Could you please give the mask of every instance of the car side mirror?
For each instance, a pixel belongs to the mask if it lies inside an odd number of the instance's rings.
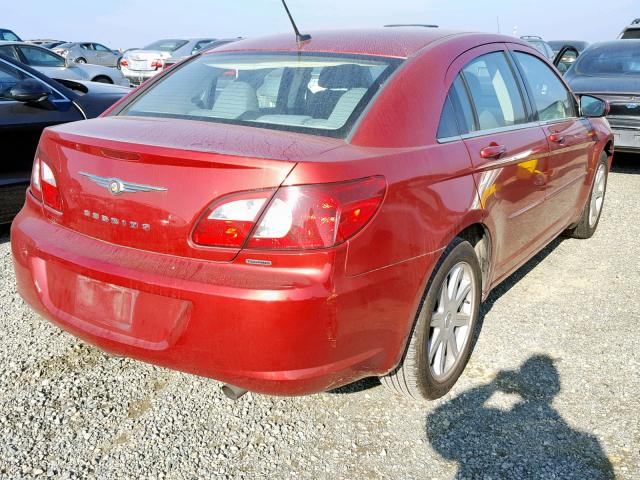
[[[599,98],[588,95],[582,95],[580,98],[580,110],[581,116],[586,117],[602,117],[606,116],[609,112],[610,107],[608,102]]]
[[[10,89],[8,97],[19,102],[31,104],[39,104],[45,102],[53,92],[47,85],[33,78],[29,78],[19,82]]]

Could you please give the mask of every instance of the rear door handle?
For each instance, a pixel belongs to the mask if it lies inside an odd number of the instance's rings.
[[[565,140],[565,137],[561,134],[557,133],[553,133],[548,137],[551,142],[563,144]]]
[[[499,145],[494,142],[488,146],[481,149],[480,154],[481,158],[486,159],[497,158],[501,156],[506,153],[507,149],[505,146]]]

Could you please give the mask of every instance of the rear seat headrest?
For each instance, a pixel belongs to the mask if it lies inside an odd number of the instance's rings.
[[[318,79],[318,85],[323,88],[334,89],[369,88],[372,82],[370,73],[368,68],[352,64],[347,64],[329,67],[325,67],[321,72]]]

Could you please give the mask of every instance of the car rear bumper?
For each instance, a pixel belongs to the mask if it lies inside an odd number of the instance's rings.
[[[430,273],[435,257],[431,254],[365,274],[349,277],[344,272],[349,246],[308,254],[308,266],[277,268],[247,264],[242,252],[232,263],[219,263],[165,255],[116,246],[77,233],[49,222],[39,212],[40,206],[28,195],[27,203],[12,225],[12,249],[19,293],[34,309],[65,330],[109,352],[132,357],[166,367],[213,378],[257,392],[281,395],[299,395],[329,390],[367,376],[387,373],[399,362],[411,327],[426,273]]]
[[[124,76],[130,84],[135,85],[139,85],[145,81],[159,74],[163,70],[158,70],[142,71],[132,70],[126,67],[121,67],[121,71]]]
[[[612,126],[612,131],[614,135],[614,142],[615,150],[619,152],[640,152],[640,128],[636,128],[628,129]]]

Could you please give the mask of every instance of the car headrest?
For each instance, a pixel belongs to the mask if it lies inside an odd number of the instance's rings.
[[[350,64],[329,67],[325,67],[321,72],[318,79],[318,85],[323,88],[334,89],[369,88],[372,82],[370,73],[366,67]]]

